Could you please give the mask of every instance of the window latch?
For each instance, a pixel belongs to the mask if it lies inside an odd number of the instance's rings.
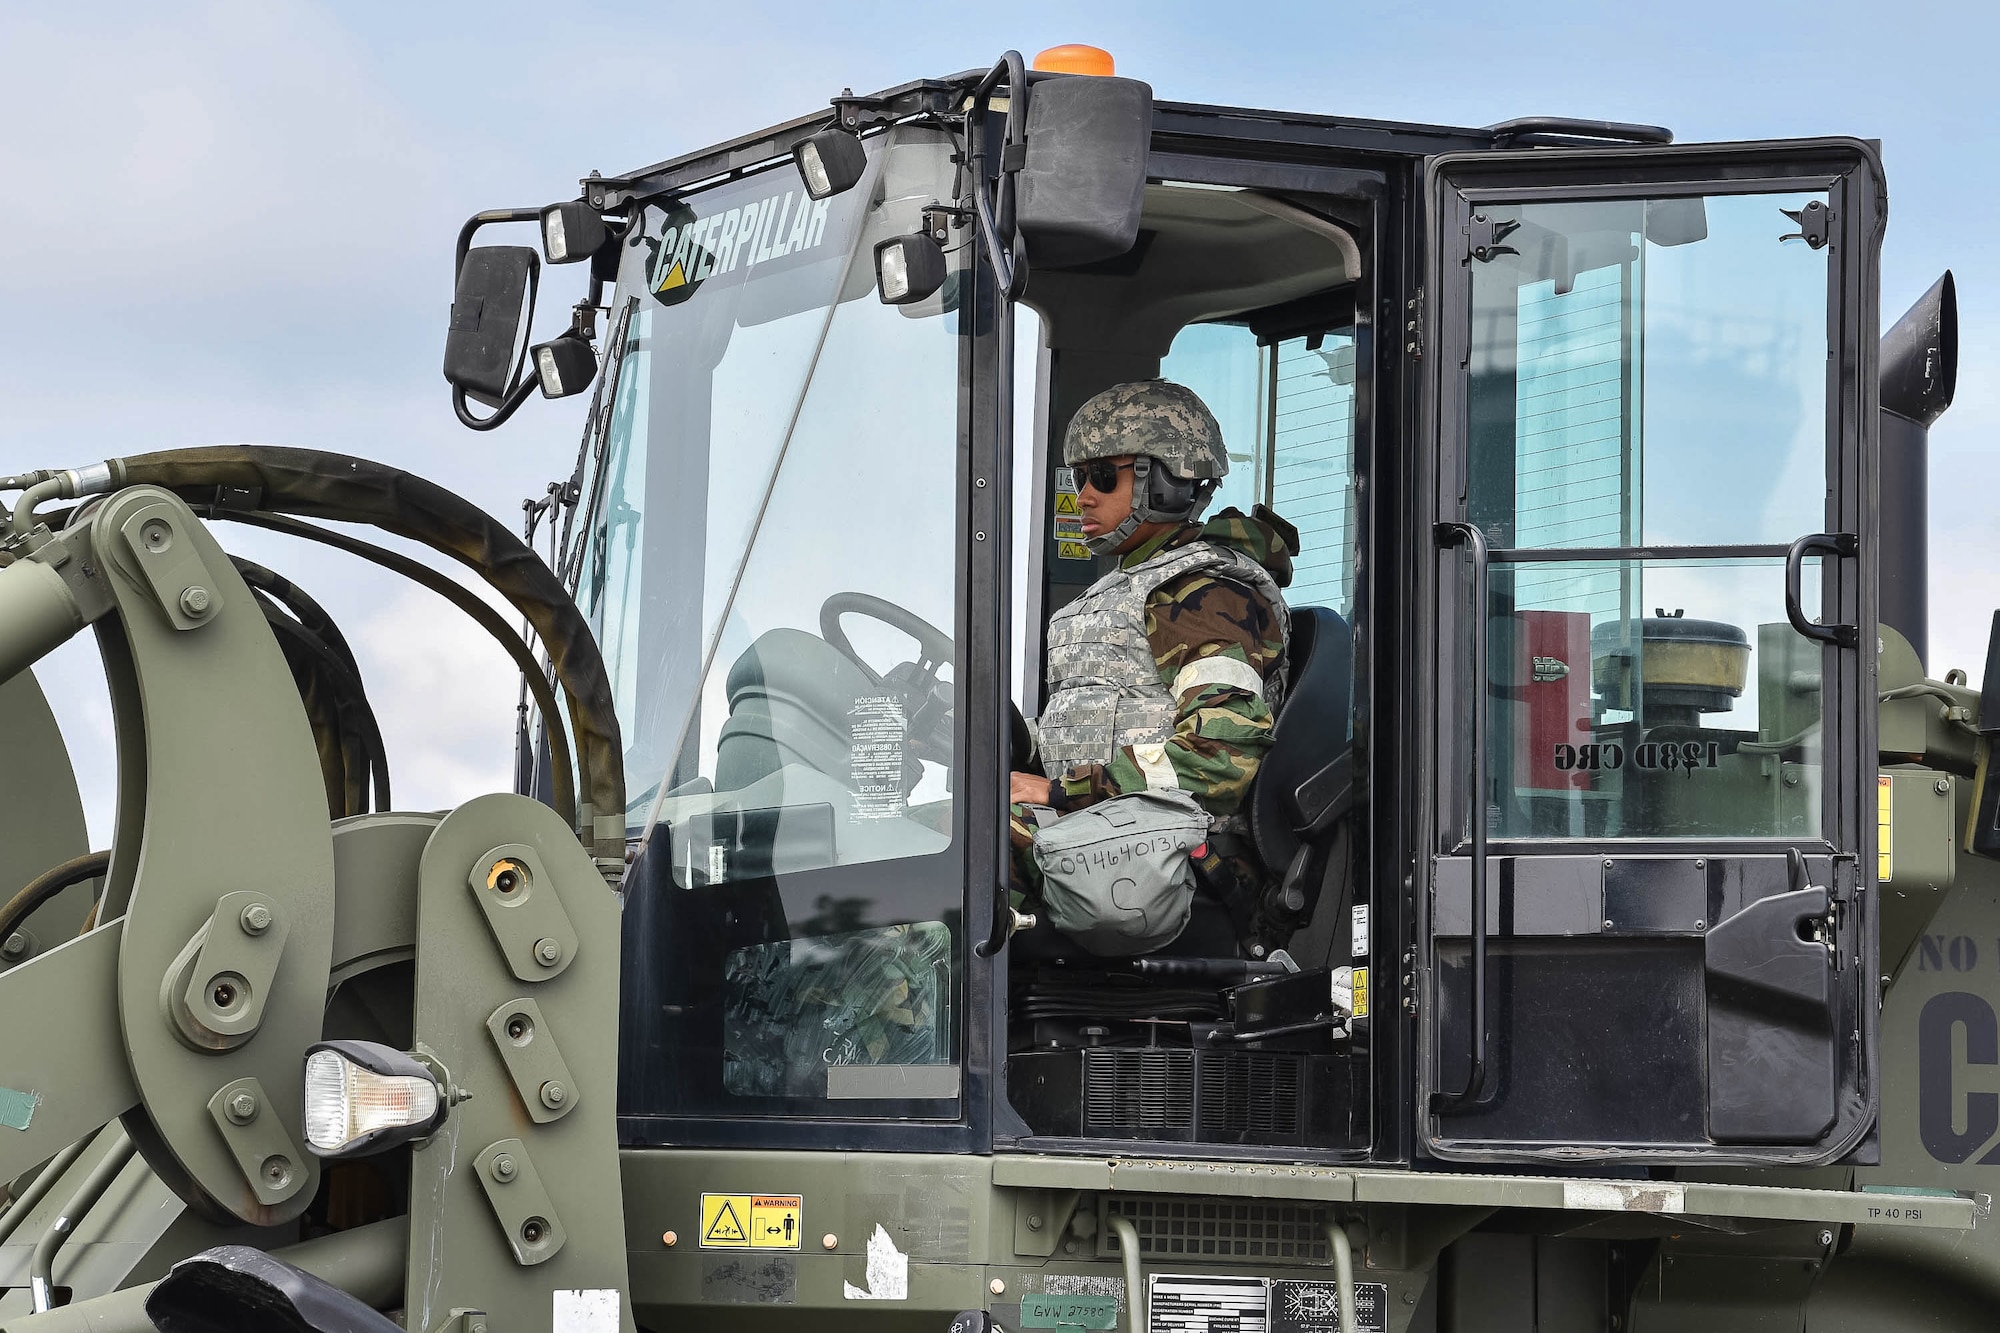
[[[1466,228],[1468,257],[1484,263],[1502,254],[1518,254],[1517,249],[1500,243],[1519,228],[1520,220],[1493,218],[1484,213],[1473,213]]]
[[[1814,252],[1823,249],[1830,243],[1831,227],[1835,217],[1835,213],[1820,200],[1811,200],[1798,210],[1780,209],[1782,213],[1798,227],[1799,231],[1779,236],[1781,242],[1802,238]]]

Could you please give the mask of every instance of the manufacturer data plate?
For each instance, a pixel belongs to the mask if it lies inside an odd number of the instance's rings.
[[[1270,1285],[1267,1279],[1231,1276],[1154,1274],[1148,1278],[1148,1333],[1266,1333]]]
[[[1302,1280],[1278,1280],[1271,1283],[1269,1333],[1339,1333],[1339,1289],[1334,1281]],[[1387,1288],[1384,1283],[1355,1283],[1355,1324],[1357,1329],[1387,1333]]]

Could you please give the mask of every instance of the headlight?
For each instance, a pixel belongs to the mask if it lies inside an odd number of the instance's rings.
[[[436,1076],[430,1068],[406,1054],[375,1043],[356,1041],[332,1041],[317,1044],[307,1052],[304,1075],[305,1130],[308,1149],[321,1158],[353,1157],[378,1152],[430,1133],[443,1118],[445,1107]]]

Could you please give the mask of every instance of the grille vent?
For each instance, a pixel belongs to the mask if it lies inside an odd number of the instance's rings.
[[[1199,1120],[1202,1138],[1245,1135],[1293,1137],[1299,1133],[1301,1065],[1295,1056],[1246,1052],[1204,1052],[1200,1058]]]
[[[1106,1216],[1124,1216],[1134,1223],[1143,1257],[1198,1256],[1220,1260],[1325,1262],[1329,1259],[1324,1231],[1331,1218],[1330,1210],[1322,1206],[1258,1201],[1224,1201],[1166,1196],[1110,1195],[1105,1198]],[[1098,1258],[1120,1258],[1118,1239],[1112,1227],[1099,1227]]]
[[[1085,1051],[1084,1074],[1085,1131],[1090,1135],[1186,1138],[1193,1124],[1194,1088],[1193,1052],[1184,1049],[1098,1049]]]

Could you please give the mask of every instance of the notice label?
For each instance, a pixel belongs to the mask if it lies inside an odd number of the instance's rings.
[[[1359,904],[1351,908],[1352,932],[1351,956],[1355,958],[1367,958],[1370,950],[1370,928],[1369,905]]]
[[[904,786],[907,722],[901,697],[893,695],[859,697],[850,713],[850,788],[854,794],[852,813],[855,820],[875,820],[901,817],[907,809]]]
[[[1368,968],[1354,968],[1352,974],[1352,1015],[1357,1018],[1368,1017],[1370,1009],[1370,995],[1369,972]]]
[[[703,1194],[702,1198],[700,1247],[801,1250],[802,1230],[802,1195]]]

